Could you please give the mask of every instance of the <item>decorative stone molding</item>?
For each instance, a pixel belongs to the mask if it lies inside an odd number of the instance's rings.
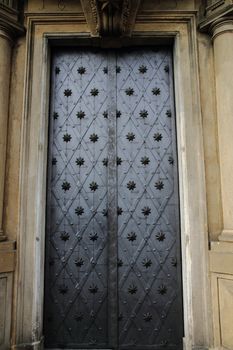
[[[212,39],[214,39],[218,36],[225,33],[233,33],[233,17],[222,17],[224,18],[220,18],[212,23],[210,27],[210,32],[212,35]]]
[[[16,0],[0,0],[0,4],[12,9],[17,9],[17,5],[18,1]]]
[[[99,14],[98,13],[96,0],[91,0],[85,1],[87,0],[81,0],[81,2],[85,16],[87,22],[89,26],[90,30],[92,36],[98,36],[99,34],[99,17],[98,19]]]
[[[221,14],[229,9],[233,3],[232,0],[209,0],[207,1],[206,12],[206,16],[209,17],[221,13]]]
[[[12,3],[12,6],[7,5],[6,6],[6,1],[4,1],[0,0],[0,29],[2,29],[9,34],[7,35],[12,37],[16,36],[21,35],[25,32],[23,27],[19,22],[19,13],[16,9],[16,6],[13,6],[13,2],[9,2],[9,0],[7,3]]]
[[[140,4],[140,0],[81,0],[82,7],[88,24],[90,28],[91,34],[93,36],[130,36],[134,25],[137,12]]]
[[[207,31],[215,21],[222,17],[227,16],[233,13],[233,0],[206,0],[206,5],[204,11],[204,15],[201,19],[199,23],[199,29],[202,31]]]

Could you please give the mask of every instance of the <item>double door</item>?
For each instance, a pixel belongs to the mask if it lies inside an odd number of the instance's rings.
[[[179,210],[176,140],[173,85],[172,56],[170,48],[131,48],[116,51],[84,48],[57,50],[53,53],[52,65],[48,163],[46,231],[44,331],[46,348],[91,349],[181,349],[183,332],[182,309]]]

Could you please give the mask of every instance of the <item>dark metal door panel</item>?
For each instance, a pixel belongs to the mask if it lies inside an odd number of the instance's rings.
[[[142,349],[160,347],[178,349],[182,342],[182,307],[180,277],[181,269],[176,261],[180,262],[179,215],[176,144],[174,114],[174,104],[172,86],[172,59],[170,50],[133,49],[117,55],[117,64],[120,68],[120,72],[117,76],[117,107],[121,112],[121,116],[118,120],[117,129],[117,153],[122,162],[118,167],[118,205],[123,210],[118,220],[119,271],[118,275],[119,291],[119,345],[123,348],[138,348]]]
[[[87,50],[80,51],[73,53],[56,53],[53,61],[50,132],[50,146],[48,182],[47,217],[45,303],[45,339],[47,347],[61,348],[92,347],[106,347],[108,343],[107,326],[108,319],[107,288],[108,279],[107,260],[107,218],[106,214],[107,202],[107,168],[103,163],[107,157],[108,127],[106,122],[107,76],[103,71],[107,64],[106,54]]]
[[[183,325],[182,320],[181,279],[179,229],[179,211],[174,104],[172,86],[172,59],[170,50],[134,49],[116,52],[84,49],[55,52],[52,67],[52,75],[47,208],[45,300],[44,332],[46,348],[96,348],[129,349],[133,347],[140,349],[181,349]]]

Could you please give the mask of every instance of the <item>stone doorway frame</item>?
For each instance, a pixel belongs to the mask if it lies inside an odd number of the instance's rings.
[[[27,17],[26,69],[24,97],[24,111],[22,131],[21,166],[20,176],[21,184],[20,226],[18,240],[18,260],[16,276],[16,288],[14,305],[15,321],[13,325],[13,349],[43,349],[43,318],[45,218],[48,126],[50,67],[50,48],[52,44],[81,43],[99,45],[101,39],[91,39],[83,14],[73,15],[53,16],[49,15],[37,16],[32,14]],[[198,65],[196,41],[196,18],[194,12],[181,13],[174,11],[170,13],[157,13],[152,11],[147,14],[138,15],[131,38],[126,39],[126,43],[140,38],[151,43],[169,41],[173,43],[174,77],[179,177],[181,226],[181,240],[183,275],[184,331],[184,349],[210,349],[212,342],[212,333],[210,297],[210,282],[208,276],[208,246],[204,158],[199,86]]]

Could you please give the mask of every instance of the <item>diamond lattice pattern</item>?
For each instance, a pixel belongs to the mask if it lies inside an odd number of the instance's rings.
[[[122,118],[118,118],[117,131],[117,154],[122,158],[122,163],[118,170],[118,204],[123,213],[118,217],[118,251],[120,264],[118,272],[119,288],[119,341],[122,346],[129,348],[159,345],[163,347],[172,346],[177,349],[182,339],[182,320],[179,279],[177,273],[177,259],[179,247],[179,224],[176,146],[172,84],[172,62],[170,52],[165,50],[150,50],[132,50],[119,54],[117,58],[117,64],[121,69],[121,74],[117,74],[117,107],[121,112]]]
[[[183,333],[182,316],[178,187],[174,103],[172,87],[172,59],[170,49],[129,49],[116,52],[116,98],[117,142],[116,146],[117,164],[118,236],[118,273],[115,277],[118,281],[118,313],[116,317],[118,322],[119,348],[130,349],[161,348],[180,349]],[[99,50],[81,49],[73,51],[57,51],[53,59],[50,116],[50,128],[48,168],[46,244],[45,305],[44,325],[46,346],[52,348],[108,348],[110,341],[108,331],[108,268],[108,229],[111,224],[108,219],[108,90],[108,66],[106,52]]]

